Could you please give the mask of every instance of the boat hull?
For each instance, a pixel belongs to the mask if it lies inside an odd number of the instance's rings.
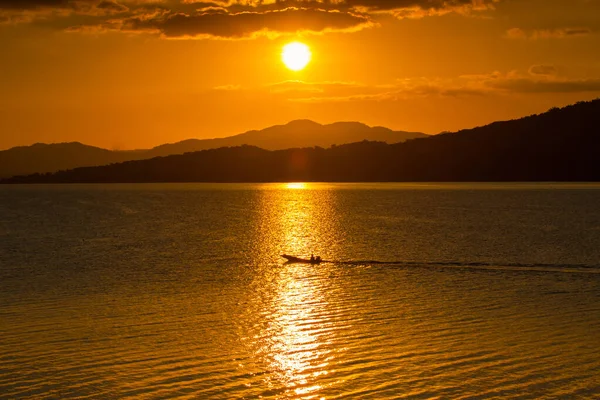
[[[308,259],[304,259],[299,257],[292,256],[283,254],[282,257],[286,259],[288,263],[294,263],[313,264],[319,264],[323,261],[312,260]]]

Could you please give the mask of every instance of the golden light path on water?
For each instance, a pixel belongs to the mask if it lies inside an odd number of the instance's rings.
[[[305,183],[299,182],[293,182],[285,185],[286,188],[291,189],[305,189],[309,186]]]
[[[331,360],[335,357],[328,326],[331,313],[324,290],[327,283],[323,281],[328,264],[320,264],[318,274],[311,265],[287,263],[276,269],[273,296],[268,303],[269,310],[265,312],[268,322],[256,337],[259,341],[253,343],[258,356],[265,359],[274,375],[274,379],[287,388],[287,395],[305,399],[315,398],[323,388],[322,377],[328,374]],[[261,216],[267,223],[259,240],[263,243],[269,243],[269,248],[290,254],[308,257],[313,253],[324,256],[323,250],[327,249],[327,257],[335,257],[334,233],[336,229],[332,226],[336,220],[333,208],[334,199],[328,191],[313,191],[310,184],[297,182],[282,185],[276,190],[264,192],[265,198]]]

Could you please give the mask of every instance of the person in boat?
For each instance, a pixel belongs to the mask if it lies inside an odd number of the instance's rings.
[[[320,256],[317,256],[315,260],[316,263],[320,263],[322,261]]]
[[[316,261],[315,260],[314,254],[311,254],[310,261],[312,262]]]

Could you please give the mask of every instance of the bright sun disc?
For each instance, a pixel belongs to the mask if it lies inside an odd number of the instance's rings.
[[[288,44],[284,46],[282,54],[282,59],[285,65],[290,69],[296,71],[303,70],[310,61],[312,56],[310,50],[308,46],[302,43],[297,42],[293,42]]]

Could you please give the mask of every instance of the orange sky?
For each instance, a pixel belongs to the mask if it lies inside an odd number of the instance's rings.
[[[206,0],[202,2],[165,0],[0,0],[0,149],[40,142],[76,141],[108,148],[144,148],[185,139],[222,137],[306,117],[321,123],[353,120],[395,129],[433,133],[476,126],[497,120],[513,118],[600,96],[600,0],[284,0],[242,1]],[[307,68],[296,73],[284,67],[280,59],[281,48],[292,40],[309,44],[314,58]]]

